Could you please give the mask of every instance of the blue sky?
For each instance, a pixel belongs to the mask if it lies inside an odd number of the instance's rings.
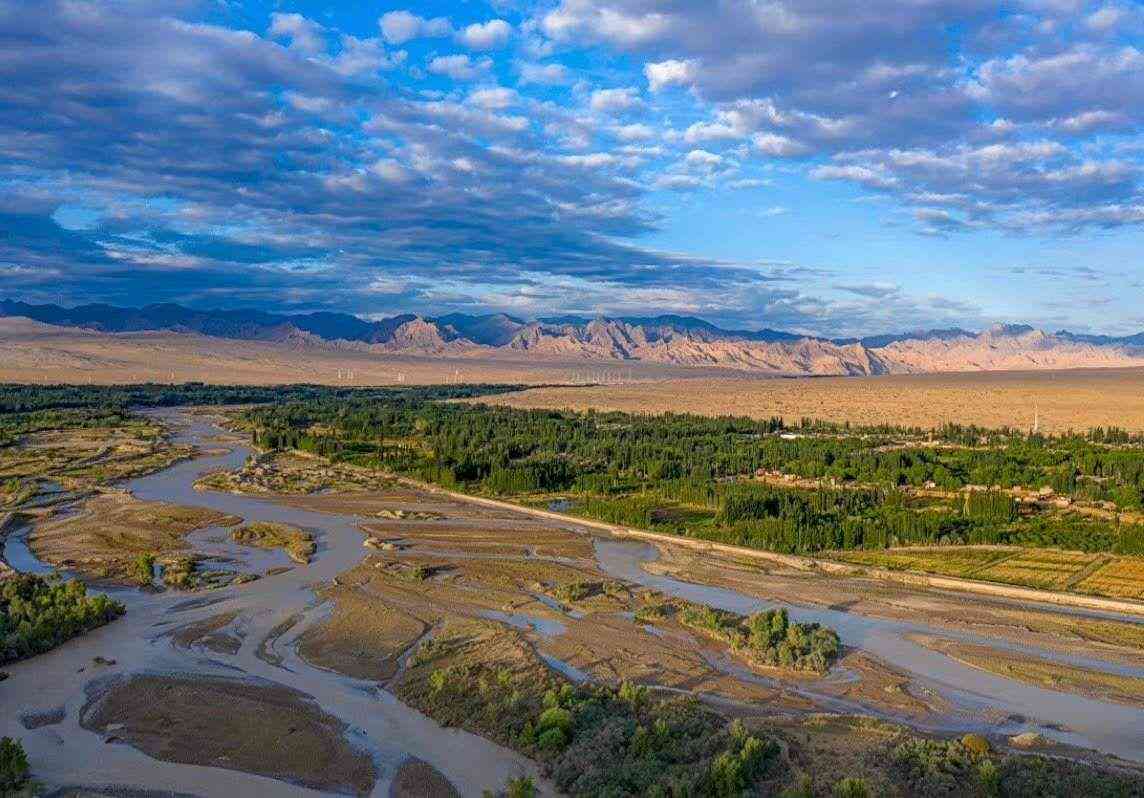
[[[331,309],[378,317],[401,312],[504,311],[517,315],[686,313],[728,325],[842,335],[956,325],[977,328],[998,320],[1122,334],[1144,329],[1144,188],[1144,6],[1116,0],[866,0],[507,0],[401,3],[200,0],[0,0],[0,295],[32,301],[184,304],[297,311]]]

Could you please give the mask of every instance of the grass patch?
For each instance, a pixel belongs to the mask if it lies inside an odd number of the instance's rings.
[[[234,541],[241,544],[263,548],[282,548],[292,560],[300,564],[308,564],[316,549],[316,544],[311,534],[290,525],[270,522],[255,522],[236,528],[232,534]]]

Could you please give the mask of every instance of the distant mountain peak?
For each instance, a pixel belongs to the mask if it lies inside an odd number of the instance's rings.
[[[833,340],[767,329],[749,330],[725,329],[702,319],[675,314],[623,317],[563,315],[528,321],[500,312],[481,314],[451,313],[436,317],[406,313],[369,321],[346,313],[327,311],[290,315],[253,310],[195,310],[171,303],[158,303],[139,308],[121,308],[101,303],[68,308],[1,300],[0,315],[25,317],[50,325],[85,328],[105,333],[167,332],[232,339],[287,342],[293,345],[344,347],[387,353],[400,352],[425,356],[470,354],[495,357],[504,352],[539,359],[654,362],[682,366],[719,367],[774,374],[873,374],[914,372],[1144,365],[1144,333],[1120,338],[1062,332],[1049,334],[1024,324],[996,324],[978,334],[957,327]]]

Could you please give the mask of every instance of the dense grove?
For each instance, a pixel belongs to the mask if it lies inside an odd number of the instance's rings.
[[[268,403],[290,401],[390,400],[399,397],[415,397],[420,399],[451,398],[486,395],[517,390],[522,386],[494,385],[431,386],[409,388],[347,388],[317,385],[247,386],[212,385],[192,382],[181,384],[153,383],[117,386],[0,384],[0,415],[48,410],[75,409],[124,409],[132,407],[168,407],[190,405],[226,405]]]
[[[468,727],[536,759],[561,794],[580,796],[693,796],[697,798],[736,798],[778,769],[780,748],[773,740],[748,734],[741,724],[732,724],[691,697],[664,697],[641,686],[624,683],[618,688],[599,685],[573,686],[551,677],[546,684],[523,683],[511,671],[475,666],[433,670],[423,691],[406,698],[441,723]]]
[[[5,386],[0,392],[0,446],[25,432],[62,424],[104,423],[127,412],[127,407],[264,402],[244,417],[261,447],[302,450],[359,465],[393,471],[452,488],[530,501],[563,495],[567,512],[610,522],[789,553],[916,544],[1016,544],[1131,554],[1144,554],[1144,525],[1066,513],[1030,513],[998,489],[981,490],[955,499],[906,494],[903,487],[958,490],[967,486],[1046,488],[1074,499],[1110,502],[1120,511],[1139,511],[1144,490],[1144,439],[1113,428],[1055,437],[950,425],[934,431],[885,427],[858,429],[806,420],[790,428],[779,419],[530,411],[446,402],[511,390],[516,386],[444,386],[354,389],[303,385],[257,388],[189,384],[118,387],[68,386]],[[811,490],[750,480],[759,471],[817,480],[823,487]]]
[[[745,655],[763,665],[825,674],[842,650],[837,632],[814,623],[809,624],[791,623],[785,609],[763,611],[747,618],[701,605],[684,606],[679,615],[680,623],[728,643],[732,649]]]
[[[88,596],[85,587],[78,581],[63,582],[25,573],[0,581],[0,664],[36,655],[49,650],[78,635],[108,623],[124,613],[123,605],[102,595]]]
[[[806,422],[792,432],[780,420],[533,411],[432,401],[406,394],[397,399],[290,402],[250,410],[245,416],[258,444],[267,448],[293,448],[364,466],[391,470],[448,487],[526,500],[539,495],[564,495],[563,510],[595,519],[784,552],[802,552],[915,544],[1019,544],[1144,554],[1144,526],[1063,513],[1022,515],[1014,498],[993,487],[953,499],[906,495],[902,487],[959,489],[969,485],[1047,487],[1075,498],[1112,500],[1122,509],[1138,509],[1144,480],[1144,444],[1115,430],[1052,438],[950,426],[936,432],[884,428],[861,430]],[[759,470],[816,479],[835,486],[811,490],[750,480]]]
[[[975,735],[968,735],[960,741],[946,741],[915,738],[899,744],[891,753],[891,765],[906,794],[937,798],[969,796],[1017,798],[1070,798],[1074,796],[1089,796],[1093,798],[1131,798],[1144,795],[1144,782],[1137,775],[1098,770],[1066,759],[1035,756],[997,756],[990,753],[988,744]]]

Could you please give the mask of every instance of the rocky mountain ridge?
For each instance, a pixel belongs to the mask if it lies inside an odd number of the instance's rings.
[[[42,323],[108,333],[175,332],[229,339],[284,342],[294,346],[336,348],[427,356],[483,357],[623,363],[635,361],[687,366],[723,367],[754,372],[797,375],[868,375],[923,372],[1144,366],[1144,333],[1123,338],[1042,331],[1023,325],[997,325],[980,333],[955,328],[848,339],[828,339],[770,330],[725,330],[700,319],[674,315],[621,318],[550,317],[527,322],[504,314],[450,314],[434,318],[405,314],[371,321],[347,314],[325,312],[291,315],[242,310],[199,311],[168,303],[135,309],[93,304],[71,308],[0,300],[0,316],[26,317]]]

